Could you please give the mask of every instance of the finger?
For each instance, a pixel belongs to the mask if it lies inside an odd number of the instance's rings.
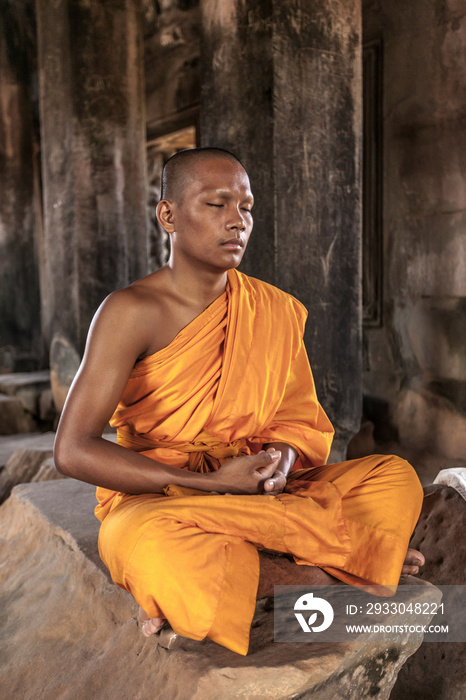
[[[257,453],[251,456],[254,457],[258,457],[259,455],[266,456],[272,456],[274,457],[281,456],[281,452],[275,448],[272,447],[267,449],[267,451],[261,450]]]
[[[272,453],[270,452],[261,452],[251,458],[254,460],[254,467],[256,471],[260,472],[260,474],[266,478],[271,477],[274,473],[281,456],[281,452],[277,451]]]

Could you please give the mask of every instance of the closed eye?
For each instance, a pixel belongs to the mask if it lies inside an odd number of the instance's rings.
[[[221,208],[222,206],[223,208],[223,204],[217,204],[211,203],[207,203],[208,206]]]

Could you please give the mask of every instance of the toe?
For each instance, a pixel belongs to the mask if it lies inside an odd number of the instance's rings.
[[[409,548],[405,559],[405,564],[413,566],[423,566],[425,563],[425,558],[421,552],[412,548]]]
[[[415,565],[404,565],[402,568],[402,575],[406,576],[407,575],[415,575],[419,573],[419,567]]]

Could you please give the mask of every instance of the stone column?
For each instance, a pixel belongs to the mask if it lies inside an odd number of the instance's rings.
[[[466,451],[466,106],[466,3],[447,0],[440,4],[433,0],[385,0],[368,8],[365,17],[367,39],[383,38],[383,81],[384,91],[383,152],[384,168],[383,191],[384,277],[383,326],[366,330],[367,364],[365,368],[364,386],[368,399],[368,417],[375,422],[376,434],[398,440],[409,453],[414,465],[428,482],[436,475],[437,465],[462,465]]]
[[[35,239],[33,144],[33,121],[30,85],[32,69],[28,56],[27,48],[30,38],[28,34],[30,28],[24,5],[3,4],[0,16],[0,252],[0,371],[16,371],[36,369],[41,357],[39,283],[37,253]]]
[[[309,310],[306,340],[319,396],[337,430],[333,459],[342,458],[347,440],[358,430],[361,411],[361,276],[360,152],[361,136],[361,9],[359,0],[272,1],[201,0],[203,40],[201,111],[201,145],[216,145],[232,150],[242,159],[250,173],[256,199],[255,226],[243,271],[275,284],[299,298]]]
[[[44,225],[43,313],[46,336],[50,345],[54,336],[64,336],[81,354],[93,312],[108,293],[146,274],[148,251],[145,151],[145,121],[143,67],[142,20],[138,0],[53,0],[36,0],[38,29],[44,206]]]

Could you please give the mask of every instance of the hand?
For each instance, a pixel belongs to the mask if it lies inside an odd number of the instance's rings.
[[[209,476],[212,483],[212,491],[219,493],[240,494],[259,494],[264,493],[264,484],[275,472],[281,457],[281,451],[270,448],[267,452],[261,451],[255,455],[248,455],[234,458],[224,463],[217,472],[212,472]]]
[[[283,492],[287,482],[286,476],[281,469],[282,468],[277,468],[270,478],[264,482],[264,494],[269,495],[275,496]],[[276,447],[270,447],[265,451],[270,452],[276,452]],[[276,467],[282,467],[281,464]]]
[[[276,450],[281,452],[281,458],[274,473],[271,477],[264,482],[264,494],[276,496],[283,492],[287,482],[287,474],[295,463],[298,456],[296,449],[285,443],[278,442],[263,446],[267,452]]]

